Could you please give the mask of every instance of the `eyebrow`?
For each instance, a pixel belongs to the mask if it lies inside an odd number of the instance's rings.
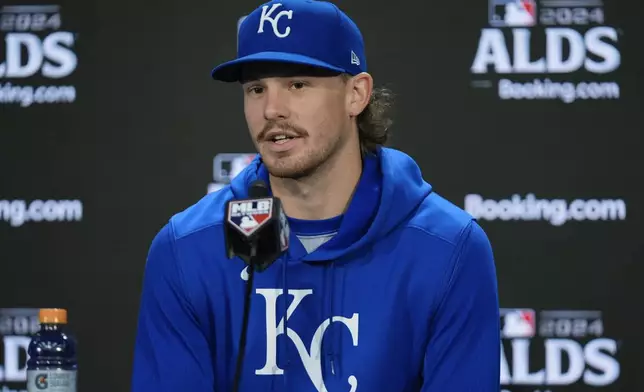
[[[242,70],[240,81],[242,84],[270,77],[282,77],[286,78],[297,77],[331,77],[339,75],[341,73],[339,72],[315,67],[292,64],[275,63],[273,64],[264,64],[252,66],[252,65]]]

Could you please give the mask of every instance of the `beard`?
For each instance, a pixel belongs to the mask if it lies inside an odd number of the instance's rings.
[[[271,175],[278,178],[289,179],[298,179],[311,176],[327,164],[339,149],[341,143],[339,138],[330,140],[326,140],[324,146],[316,146],[315,148],[305,149],[296,153],[283,156],[276,156],[270,153],[266,156],[262,156],[264,164]]]
[[[320,171],[323,167],[329,163],[346,142],[342,136],[342,131],[334,136],[327,136],[320,140],[313,143],[309,142],[310,145],[299,149],[295,152],[287,152],[283,154],[278,154],[271,152],[262,153],[262,160],[268,171],[274,177],[285,179],[298,179],[311,176],[315,173]],[[300,128],[291,126],[287,124],[281,124],[277,127],[294,131],[304,139],[308,139],[308,132]],[[264,129],[271,130],[270,126]],[[264,139],[258,138],[260,141]]]

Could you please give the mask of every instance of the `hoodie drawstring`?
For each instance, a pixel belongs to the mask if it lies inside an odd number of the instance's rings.
[[[322,339],[321,355],[322,365],[323,379],[327,377],[341,377],[341,369],[340,358],[342,346],[342,335],[333,325],[333,318],[338,312],[335,311],[336,292],[336,284],[339,284],[340,289],[344,289],[344,282],[336,282],[337,279],[344,279],[341,267],[339,274],[336,265],[337,261],[332,261],[325,264],[324,269],[324,281],[323,285],[326,289],[322,294],[326,304],[323,311],[323,321],[327,319],[330,323],[325,334]],[[290,367],[289,340],[287,336],[288,328],[287,320],[288,312],[288,301],[289,297],[288,293],[287,272],[287,259],[285,256],[282,260],[283,312],[283,331],[285,336],[282,337],[279,353],[279,365],[284,369],[283,378],[283,392],[288,391],[288,368]]]
[[[335,297],[337,274],[336,261],[332,261],[325,266],[325,278],[327,282],[328,293],[324,296],[327,298],[326,315],[324,319],[330,322],[326,335],[323,339],[323,367],[326,371],[326,374],[335,377],[340,377],[340,359],[339,357],[341,349],[341,333],[336,332],[339,330],[333,326],[333,318],[336,314],[335,309]]]

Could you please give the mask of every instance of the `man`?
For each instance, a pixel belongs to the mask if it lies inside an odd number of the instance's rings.
[[[423,179],[417,164],[404,153],[382,146],[387,139],[389,122],[383,114],[391,96],[375,88],[366,67],[363,39],[356,25],[334,5],[320,1],[286,0],[266,3],[248,15],[240,26],[238,58],[214,68],[212,75],[216,80],[242,83],[245,117],[259,156],[227,186],[171,218],[154,239],[147,259],[134,361],[133,391],[229,392],[232,388],[244,307],[245,264],[242,260],[226,258],[223,230],[224,208],[228,200],[248,197],[250,184],[261,178],[269,185],[271,194],[281,199],[291,228],[290,247],[271,267],[255,276],[241,384],[241,391],[350,392],[499,392],[500,340],[496,276],[491,246],[481,227],[464,211],[442,198]]]

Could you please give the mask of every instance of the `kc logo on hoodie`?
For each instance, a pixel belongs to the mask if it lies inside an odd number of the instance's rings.
[[[287,321],[307,296],[313,294],[313,289],[289,289],[288,294],[294,297],[286,312],[286,316],[281,318],[275,326],[277,300],[283,293],[283,289],[267,288],[256,289],[256,293],[261,295],[266,303],[266,330],[267,336],[266,359],[264,366],[255,371],[255,375],[284,375],[284,370],[277,365],[277,337],[284,333],[285,317]],[[297,352],[310,379],[318,392],[328,392],[322,376],[322,368],[320,351],[323,337],[331,323],[338,322],[346,326],[352,336],[352,343],[354,347],[358,345],[359,325],[359,313],[354,313],[351,318],[336,316],[326,319],[319,325],[314,334],[308,349],[299,334],[288,326],[286,335],[296,346]],[[347,381],[351,387],[350,392],[356,392],[358,384],[358,380],[354,375],[350,375]]]

